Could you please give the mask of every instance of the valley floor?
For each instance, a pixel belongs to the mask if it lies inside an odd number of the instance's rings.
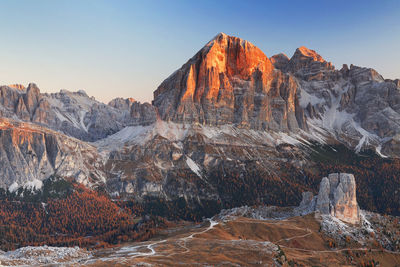
[[[322,232],[320,226],[320,217],[313,213],[307,215],[278,220],[265,220],[249,218],[239,216],[234,218],[215,217],[200,224],[184,224],[177,227],[164,230],[150,241],[124,244],[117,247],[98,250],[90,252],[83,250],[71,254],[65,253],[67,258],[58,261],[64,261],[63,265],[80,266],[234,266],[336,266],[361,266],[365,264],[378,263],[382,266],[400,266],[400,253],[372,246],[363,246],[350,240],[346,246],[332,247],[332,239]],[[24,262],[22,258],[9,258],[0,255],[0,261],[3,265],[26,264],[33,264],[33,262]],[[36,265],[41,263],[46,266],[46,262],[39,261]]]

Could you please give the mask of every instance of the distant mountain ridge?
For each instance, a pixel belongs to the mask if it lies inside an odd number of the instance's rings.
[[[129,125],[146,124],[150,124],[154,122],[156,118],[154,108],[148,103],[141,104],[133,99],[127,99],[117,98],[113,100],[107,105],[97,101],[92,97],[87,96],[86,92],[82,91],[72,92],[66,90],[62,90],[58,93],[46,94],[42,94],[36,84],[30,83],[26,89],[22,86],[0,86],[0,116],[12,119],[30,122],[58,131],[85,141],[94,141],[103,138],[120,130]]]

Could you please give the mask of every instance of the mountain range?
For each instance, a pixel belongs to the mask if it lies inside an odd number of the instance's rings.
[[[152,103],[140,103],[131,98],[127,99],[117,98],[104,105],[83,91],[73,92],[62,90],[58,93],[41,93],[37,84],[0,86],[0,186],[5,194],[22,194],[26,191],[35,192],[42,190],[45,181],[54,177],[76,182],[92,189],[101,189],[111,198],[140,203],[156,215],[178,218],[193,219],[215,215],[221,208],[260,203],[283,205],[292,205],[300,203],[302,190],[317,191],[321,176],[331,172],[347,171],[355,166],[361,208],[400,215],[400,181],[394,169],[386,170],[387,163],[399,169],[400,147],[400,80],[385,79],[374,69],[349,65],[338,69],[314,51],[303,46],[297,49],[290,59],[284,53],[268,57],[252,43],[220,32],[180,68],[163,81],[155,91]]]

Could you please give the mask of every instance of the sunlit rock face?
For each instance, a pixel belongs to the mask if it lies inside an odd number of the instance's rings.
[[[354,176],[352,174],[342,173],[334,173],[322,179],[319,190],[316,203],[316,211],[318,211],[322,214],[329,214],[345,222],[355,224],[360,221],[360,215],[356,197],[356,185]]]
[[[157,107],[162,119],[188,123],[197,122],[202,124],[213,125],[233,124],[243,127],[257,129],[286,130],[292,130],[305,127],[303,112],[298,105],[297,84],[292,76],[275,69],[271,62],[263,52],[251,43],[236,37],[233,37],[220,33],[185,64],[162,83],[154,93],[154,99],[153,104]]]
[[[334,66],[329,62],[325,61],[317,52],[306,47],[302,46],[303,47],[297,48],[295,52],[286,65],[283,65],[280,67],[283,71],[293,73],[295,76],[307,81],[312,80],[316,80],[337,79],[336,75],[329,72],[334,70]]]
[[[8,85],[8,87],[13,88],[20,90],[25,90],[25,86],[24,86],[20,84],[10,84],[12,85]]]
[[[289,71],[295,72],[301,69],[313,67],[317,69],[321,68],[325,68],[333,70],[334,68],[331,63],[326,61],[315,51],[308,48],[304,46],[301,47],[296,49],[295,53],[294,54],[288,63],[290,64],[287,67]]]

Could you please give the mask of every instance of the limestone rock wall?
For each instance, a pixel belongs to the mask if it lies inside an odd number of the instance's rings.
[[[293,76],[284,73],[274,68],[271,62],[261,50],[249,42],[236,37],[228,36],[221,32],[185,64],[162,83],[154,93],[154,99],[153,103],[158,109],[161,119],[187,123],[198,123],[208,125],[217,125],[232,124],[247,128],[263,130],[288,131],[306,127],[303,113],[298,104],[297,84]]]
[[[356,184],[354,176],[352,174],[344,173],[333,173],[322,179],[321,181],[318,195],[313,198],[310,192],[303,193],[303,199],[300,206],[304,211],[307,207],[311,207],[311,210],[336,217],[345,222],[355,224],[359,223],[360,219],[360,211],[356,197]]]

